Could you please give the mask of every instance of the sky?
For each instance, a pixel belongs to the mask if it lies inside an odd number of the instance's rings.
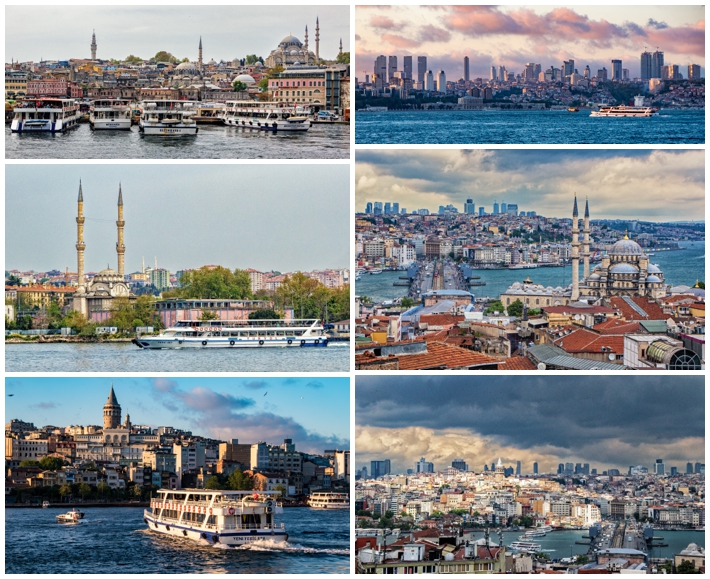
[[[643,150],[595,149],[557,150],[411,149],[407,150],[357,150],[356,155],[356,211],[364,211],[368,201],[397,202],[409,212],[422,207],[436,213],[440,205],[454,204],[462,213],[465,200],[470,197],[477,207],[484,206],[487,213],[492,213],[494,201],[518,204],[520,211],[534,211],[546,217],[571,217],[575,191],[582,201],[588,196],[591,219],[634,219],[651,221],[694,220],[703,219],[705,212],[704,150]]]
[[[349,449],[350,431],[349,422],[350,392],[348,378],[216,378],[108,378],[104,377],[78,378],[6,378],[5,420],[18,419],[33,423],[37,426],[103,425],[102,410],[113,384],[115,394],[122,409],[122,423],[128,413],[133,424],[153,427],[168,426],[191,431],[196,435],[224,440],[239,439],[240,443],[266,442],[280,445],[284,438],[292,438],[298,451],[320,453],[327,448]]]
[[[212,264],[233,268],[252,268],[262,271],[309,271],[314,269],[345,268],[349,266],[349,165],[202,164],[198,165],[134,164],[89,165],[71,164],[6,165],[6,269],[45,271],[53,269],[76,271],[77,201],[80,178],[83,190],[85,223],[85,271],[99,271],[109,266],[116,270],[117,210],[118,187],[121,182],[124,205],[125,268],[127,273],[140,270],[143,255],[147,266],[153,266],[155,256],[160,267],[175,271]],[[27,227],[31,223],[33,234],[27,236]]]
[[[665,64],[679,64],[685,78],[689,63],[704,65],[704,6],[665,5],[661,6],[636,5],[632,6],[482,6],[476,5],[454,6],[435,5],[431,6],[357,6],[355,26],[356,58],[356,75],[364,80],[364,74],[372,74],[376,57],[381,54],[398,56],[399,70],[403,65],[403,55],[414,55],[413,64],[416,73],[416,56],[428,56],[427,67],[435,73],[444,69],[448,80],[463,78],[463,57],[470,56],[470,77],[489,79],[491,66],[505,66],[507,71],[520,74],[527,62],[540,63],[544,71],[551,66],[559,68],[565,60],[573,59],[580,75],[588,64],[593,75],[604,66],[611,72],[611,59],[621,59],[623,68],[629,68],[631,78],[640,76],[640,55],[646,47],[651,53],[658,47],[664,54]]]
[[[673,465],[683,473],[687,462],[704,462],[705,402],[703,376],[675,376],[670,384],[667,377],[644,373],[638,376],[605,375],[545,376],[520,375],[436,376],[358,376],[356,381],[355,442],[357,469],[367,466],[369,474],[371,460],[392,460],[392,473],[403,473],[422,457],[433,463],[435,470],[444,470],[456,458],[463,458],[472,470],[478,472],[500,458],[505,466],[514,466],[520,459],[523,473],[532,473],[532,462],[538,462],[541,473],[556,472],[558,463],[588,463],[600,472],[614,467],[626,472],[629,466],[642,465],[650,468],[658,457],[665,461],[667,473]]]
[[[155,6],[133,6],[58,5],[42,6],[40,19],[35,6],[5,6],[6,61],[13,59],[21,61],[60,60],[91,57],[90,47],[92,32],[95,28],[98,49],[97,57],[101,59],[123,59],[131,54],[147,59],[164,49],[180,59],[187,57],[192,61],[197,61],[199,37],[203,42],[203,60],[227,61],[253,54],[266,58],[285,36],[293,34],[303,42],[305,26],[309,32],[309,49],[315,52],[315,27],[317,16],[320,24],[320,56],[329,60],[337,58],[339,42],[342,37],[344,51],[350,51],[349,6],[181,6],[177,5]]]

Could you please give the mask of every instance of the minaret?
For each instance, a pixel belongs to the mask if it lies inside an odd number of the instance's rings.
[[[587,196],[585,207],[583,236],[583,269],[584,275],[583,279],[586,280],[590,274],[590,224],[589,217],[588,198]]]
[[[319,52],[319,46],[320,36],[319,21],[317,16],[316,26],[315,39],[316,52],[315,50],[316,64],[317,65],[319,65],[320,61]]]
[[[83,215],[83,195],[81,181],[80,179],[80,184],[78,198],[78,214],[76,219],[77,227],[77,241],[76,245],[77,253],[77,284],[78,286],[77,293],[85,293],[84,270],[84,252],[85,248],[84,237],[84,225],[85,219]]]
[[[307,66],[309,65],[308,44],[308,28],[306,24],[305,28],[304,41],[303,47],[304,53],[305,65]]]
[[[124,256],[125,252],[124,237],[124,227],[125,223],[123,213],[123,205],[121,185],[119,182],[118,209],[118,220],[116,221],[118,236],[118,240],[116,245],[118,269],[118,274],[124,279]]]
[[[96,60],[97,43],[96,44],[95,29],[92,34],[91,51],[91,58],[92,60]]]
[[[104,429],[112,429],[119,428],[121,421],[121,408],[118,402],[113,389],[113,385],[112,383],[108,399],[103,408],[103,417],[104,421],[103,425]]]
[[[571,302],[576,302],[579,298],[579,245],[579,233],[578,212],[577,199],[575,194],[572,222],[572,251],[571,255],[572,263],[572,287]]]
[[[339,55],[342,55],[343,51],[342,38],[340,38],[339,51]]]
[[[202,45],[201,36],[200,36],[198,52],[198,69],[202,74],[203,70],[203,52]]]

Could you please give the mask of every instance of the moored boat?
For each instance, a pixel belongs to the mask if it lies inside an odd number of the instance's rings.
[[[49,508],[50,506],[50,502],[45,500],[45,501],[42,502],[42,508]]]
[[[158,490],[158,497],[151,500],[150,509],[144,511],[144,520],[151,531],[207,544],[221,544],[227,546],[238,546],[251,544],[256,541],[285,542],[288,538],[284,524],[275,522],[276,515],[283,514],[282,504],[276,500],[280,493],[271,491],[218,491],[199,489],[167,490]]]
[[[311,494],[307,503],[309,507],[319,509],[325,509],[329,510],[338,509],[349,509],[350,505],[348,493],[342,493],[318,491]]]
[[[292,132],[300,132],[307,131],[311,125],[310,116],[313,110],[309,107],[289,105],[284,103],[251,101],[228,101],[222,118],[225,125],[240,128],[261,130],[277,132],[281,131]]]
[[[93,129],[98,130],[130,130],[132,122],[131,117],[131,101],[127,99],[120,99],[103,99],[95,100],[91,105],[89,116],[89,121]]]
[[[194,116],[196,112],[194,102],[175,100],[142,101],[139,106],[141,112],[139,126],[139,130],[146,136],[182,136],[197,135],[198,129]]]
[[[173,326],[162,331],[157,335],[139,336],[132,341],[139,347],[146,349],[213,348],[270,347],[327,347],[328,337],[322,323],[317,319],[296,319],[294,320],[247,320],[179,321]]]
[[[11,125],[11,131],[16,133],[27,132],[39,132],[60,133],[77,126],[81,114],[75,99],[41,97],[35,99],[25,100],[14,109],[14,115]]]

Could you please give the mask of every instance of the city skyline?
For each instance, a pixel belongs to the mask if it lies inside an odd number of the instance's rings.
[[[444,70],[449,80],[464,78],[464,57],[469,56],[471,78],[489,78],[491,66],[505,66],[507,70],[519,74],[528,62],[540,63],[544,71],[551,65],[559,67],[564,61],[573,59],[581,75],[586,64],[595,72],[605,66],[611,72],[611,60],[620,59],[632,78],[640,76],[640,56],[644,49],[652,52],[658,49],[664,52],[666,64],[679,64],[683,70],[687,64],[700,64],[704,69],[704,6],[643,6],[642,17],[638,6],[616,6],[612,12],[603,6],[556,6],[357,6],[355,21],[357,77],[372,73],[372,63],[378,55],[414,56],[415,68],[417,56],[427,56],[427,69],[436,72]]]
[[[319,453],[325,448],[347,449],[349,445],[349,378],[260,378],[157,378],[29,378],[6,378],[6,392],[5,419],[22,419],[37,426],[102,425],[101,410],[112,385],[124,415],[130,414],[132,423],[154,427],[167,426],[193,431],[193,435],[227,440],[237,438],[244,443],[255,443],[262,440],[274,444],[280,444],[284,438],[291,438],[301,451]]]
[[[422,457],[434,464],[435,470],[442,470],[455,459],[463,459],[476,473],[500,458],[505,466],[515,466],[518,460],[527,465],[537,461],[540,473],[555,473],[559,463],[588,463],[600,472],[614,467],[625,473],[629,466],[641,464],[650,468],[661,457],[668,466],[685,467],[687,462],[704,462],[704,378],[692,376],[677,379],[672,392],[663,378],[654,376],[632,377],[579,375],[571,391],[569,379],[561,377],[499,376],[480,379],[429,375],[425,376],[359,376],[356,385],[356,424],[355,445],[357,468],[370,467],[370,461],[391,459],[393,473],[403,473]]]
[[[76,201],[81,180],[84,200],[86,271],[99,271],[108,266],[116,270],[116,207],[120,182],[124,203],[125,220],[126,272],[140,271],[143,256],[147,266],[153,266],[155,256],[159,266],[172,272],[214,264],[231,268],[285,271],[347,268],[349,263],[349,167],[345,165],[319,165],[317,178],[328,186],[313,187],[313,173],[310,165],[169,165],[35,165],[9,165],[6,170],[6,269],[45,271],[54,269],[76,271]],[[40,231],[28,237],[23,215],[32,215],[32,224]],[[319,237],[328,234],[328,243],[314,243],[314,235]],[[323,228],[322,215],[328,215],[328,228]]]
[[[356,153],[355,178],[356,212],[365,212],[367,202],[396,202],[409,213],[420,208],[428,208],[433,214],[441,206],[453,204],[462,212],[463,205],[470,197],[477,208],[484,206],[487,213],[492,213],[494,201],[517,204],[520,211],[534,211],[545,217],[569,218],[571,200],[575,193],[581,199],[590,196],[595,219],[633,219],[653,221],[697,221],[705,212],[704,153],[696,150],[475,150],[469,149],[453,150],[360,151]],[[628,199],[638,199],[639,203],[629,203]]]
[[[164,49],[180,59],[185,58],[196,61],[200,36],[204,47],[204,61],[243,58],[249,53],[266,58],[282,37],[292,34],[302,40],[307,25],[310,39],[313,44],[317,17],[320,24],[320,55],[327,59],[336,59],[341,37],[344,51],[350,51],[349,6],[330,6],[279,6],[278,10],[264,10],[259,6],[219,6],[217,19],[214,12],[197,6],[117,6],[80,6],[81,18],[76,18],[76,12],[59,6],[43,7],[43,18],[35,23],[34,10],[31,6],[9,6],[5,8],[6,27],[5,60],[36,61],[41,59],[64,60],[71,58],[90,58],[91,32],[96,31],[98,59],[123,59],[131,54],[147,59]],[[249,21],[249,26],[240,26],[238,35],[234,35],[234,24]],[[28,28],[17,23],[31,21],[34,25]],[[157,27],[152,24],[157,21],[162,25]]]

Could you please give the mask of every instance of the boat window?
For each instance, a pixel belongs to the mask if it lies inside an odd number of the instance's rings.
[[[231,331],[229,335],[233,337],[237,337],[241,334],[240,333],[236,331]]]
[[[249,334],[250,337],[255,337],[259,334],[255,331],[250,331]]]
[[[295,335],[298,336],[302,336],[304,333],[304,331],[302,330],[297,330],[296,332],[295,330]]]

